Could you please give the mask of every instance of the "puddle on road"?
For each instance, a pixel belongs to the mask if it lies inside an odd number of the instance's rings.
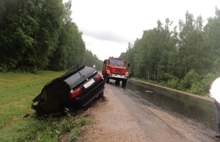
[[[188,118],[193,120],[194,121],[204,125],[212,130],[218,132],[216,124],[216,115],[215,113],[216,109],[214,103],[214,102],[207,100],[184,94],[170,90],[143,83],[130,80],[127,82],[126,89],[126,94],[130,96],[134,97],[139,100],[142,104],[155,108],[159,108],[171,114],[181,118]],[[134,93],[129,93],[132,92]]]

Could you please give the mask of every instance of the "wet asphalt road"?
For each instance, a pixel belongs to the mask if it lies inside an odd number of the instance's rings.
[[[217,133],[216,121],[215,112],[215,107],[212,99],[204,99],[202,98],[184,94],[170,90],[167,90],[163,88],[159,88],[155,86],[135,81],[130,80],[124,89],[119,86],[114,86],[113,83],[108,86],[115,95],[121,102],[126,108],[130,116],[136,121],[139,126],[148,136],[150,141],[196,141],[200,142],[219,141],[214,137]]]

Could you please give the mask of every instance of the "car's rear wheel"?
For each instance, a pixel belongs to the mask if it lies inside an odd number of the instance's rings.
[[[104,94],[103,91],[99,94],[99,98],[103,98]]]
[[[69,117],[76,115],[75,114],[75,112],[73,108],[68,107],[65,105],[64,104],[63,109],[65,114]]]

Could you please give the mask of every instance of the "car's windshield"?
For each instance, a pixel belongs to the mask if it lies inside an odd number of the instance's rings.
[[[125,62],[121,60],[110,60],[109,64],[111,64],[117,66],[125,66]]]

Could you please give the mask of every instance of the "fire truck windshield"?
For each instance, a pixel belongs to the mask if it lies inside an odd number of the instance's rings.
[[[121,60],[110,60],[109,64],[111,64],[117,66],[125,66],[125,62]]]

